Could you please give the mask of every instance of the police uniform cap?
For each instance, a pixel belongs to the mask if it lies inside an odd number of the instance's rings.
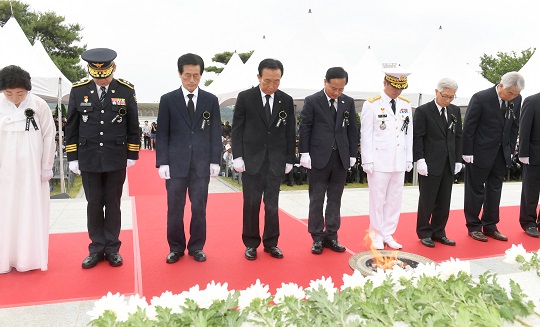
[[[118,54],[115,51],[107,48],[96,48],[85,51],[86,52],[82,53],[81,58],[88,63],[88,71],[91,76],[95,78],[106,78],[110,76],[113,72],[114,68],[114,60]]]
[[[399,69],[388,69],[384,71],[385,75],[385,80],[392,86],[397,89],[406,89],[408,86],[407,76],[411,74],[409,73]]]

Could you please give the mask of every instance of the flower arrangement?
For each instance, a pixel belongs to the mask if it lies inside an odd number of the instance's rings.
[[[526,298],[518,284],[511,281],[509,291],[500,286],[495,275],[486,273],[475,279],[471,276],[469,262],[453,259],[436,265],[432,263],[420,264],[414,270],[396,267],[391,270],[378,270],[366,278],[356,271],[351,275],[343,274],[343,284],[339,290],[335,287],[331,277],[315,280],[305,289],[293,283],[282,284],[273,297],[269,291],[269,286],[258,281],[245,290],[235,291],[228,289],[228,284],[210,282],[203,291],[196,285],[187,291],[175,295],[167,291],[159,297],[154,297],[149,304],[137,295],[127,298],[123,295],[110,293],[94,303],[94,308],[88,313],[93,319],[90,324],[98,327],[115,326],[327,326],[503,326],[505,322],[518,322],[525,326],[529,326],[522,318],[534,314],[534,304]],[[513,247],[512,257],[519,262],[521,257],[532,259],[536,254],[528,256]],[[537,269],[540,261],[536,261]]]

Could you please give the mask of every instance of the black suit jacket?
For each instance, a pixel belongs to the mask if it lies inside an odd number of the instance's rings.
[[[211,163],[220,164],[222,147],[221,138],[221,120],[218,100],[216,96],[199,88],[193,123],[191,123],[182,89],[180,88],[162,96],[160,100],[157,122],[159,127],[156,134],[156,166],[169,165],[171,177],[186,177],[189,173],[192,156],[195,163],[195,172],[198,177],[209,176],[210,172],[209,167]],[[209,114],[208,124],[202,129],[204,119],[202,113]]]
[[[509,102],[509,106],[512,106],[513,115],[506,119],[502,115],[495,85],[494,87],[475,93],[469,103],[465,116],[463,131],[463,155],[474,155],[474,164],[481,168],[488,168],[492,166],[500,147],[502,147],[507,167],[511,167],[511,155],[514,151],[518,132],[521,103],[521,95]]]
[[[260,88],[257,86],[239,93],[237,99],[233,117],[232,134],[232,149],[234,158],[243,157],[247,174],[254,175],[260,170],[267,152],[271,173],[275,176],[283,176],[286,163],[293,164],[295,156],[295,143],[296,139],[294,106],[292,97],[280,90],[275,91],[271,118],[270,122],[267,122]],[[285,123],[281,122],[277,127],[280,116],[285,118]]]
[[[299,153],[309,153],[311,158],[313,168],[320,169],[324,168],[329,161],[332,151],[332,146],[336,143],[338,147],[341,161],[345,169],[350,168],[350,157],[356,157],[358,144],[358,131],[356,113],[353,99],[343,94],[337,100],[337,112],[335,121],[332,120],[332,114],[329,108],[328,100],[323,90],[306,97],[301,114],[299,144]],[[348,116],[349,125],[343,123],[345,116]]]
[[[529,165],[540,165],[540,93],[527,97],[524,101],[520,120],[519,137],[519,157],[529,157]]]
[[[456,162],[461,162],[462,152],[462,121],[459,107],[450,104],[447,108],[447,115],[448,123],[446,126],[441,118],[439,110],[434,100],[416,108],[413,119],[413,155],[414,161],[425,158],[428,169],[428,174],[438,176],[442,174],[446,159],[447,160],[453,173]]]

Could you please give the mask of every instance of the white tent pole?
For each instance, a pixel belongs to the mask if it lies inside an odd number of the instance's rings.
[[[62,78],[58,78],[58,96],[57,100],[58,112],[58,145],[59,167],[60,177],[61,193],[65,193],[64,177],[63,160],[63,150],[62,146],[63,142],[62,119],[62,109],[61,105],[62,93]]]

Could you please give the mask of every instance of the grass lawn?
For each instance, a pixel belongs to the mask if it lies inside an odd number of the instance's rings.
[[[71,199],[72,198],[76,198],[78,194],[82,187],[82,179],[80,175],[75,175],[75,177],[73,185],[70,189],[69,192],[67,192]],[[61,193],[61,187],[59,181],[55,180],[56,181],[52,181],[54,188],[50,193],[50,196],[56,195]],[[65,182],[66,191],[67,191],[67,182]]]
[[[302,185],[298,185],[288,186],[285,184],[281,184],[280,187],[280,191],[285,191],[308,190],[308,185],[309,184],[305,183]],[[220,176],[217,178],[219,178],[227,183],[236,189],[240,191],[242,190],[242,186],[235,180],[234,180],[230,177],[226,177]],[[365,183],[364,184],[358,183],[350,183],[346,185],[345,184],[345,188],[367,188],[369,184]]]

